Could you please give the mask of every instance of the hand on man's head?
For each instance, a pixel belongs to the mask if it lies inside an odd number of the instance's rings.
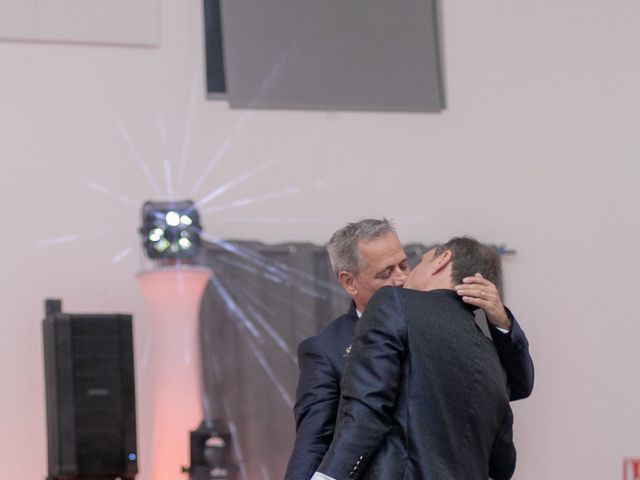
[[[478,307],[484,310],[488,321],[496,327],[506,330],[511,330],[511,322],[501,301],[499,293],[495,285],[491,282],[483,277],[480,273],[476,273],[473,277],[464,277],[463,283],[454,287],[458,294],[464,302]]]

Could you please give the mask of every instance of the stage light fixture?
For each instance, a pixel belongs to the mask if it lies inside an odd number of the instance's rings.
[[[139,230],[147,256],[152,259],[177,261],[182,260],[190,262],[197,256],[201,241],[200,238],[201,226],[198,212],[193,201],[187,200],[175,202],[162,202],[148,201],[144,203],[142,210],[142,225]]]
[[[237,467],[231,460],[231,436],[227,429],[223,427],[223,422],[219,420],[214,420],[208,423],[203,421],[196,430],[190,432],[190,459],[191,465],[183,468],[183,472],[188,473],[190,480],[233,480],[237,478]]]

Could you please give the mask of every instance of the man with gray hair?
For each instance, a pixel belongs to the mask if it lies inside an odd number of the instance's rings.
[[[357,311],[361,313],[369,299],[383,285],[402,286],[410,270],[407,262],[407,258],[395,232],[395,228],[389,220],[364,219],[358,222],[351,223],[334,233],[329,242],[327,248],[332,268],[342,286],[353,300]]]
[[[357,321],[369,300],[377,290],[384,286],[403,286],[410,271],[406,256],[392,223],[385,219],[365,219],[347,225],[334,233],[327,246],[333,270],[340,284],[352,299],[351,308],[347,313],[329,323],[319,334],[302,341],[298,348],[300,374],[294,410],[296,425],[296,439],[284,480],[307,480],[311,478],[327,450],[333,437],[340,393],[340,385],[345,359],[349,352]],[[465,303],[484,309],[496,350],[507,373],[511,401],[529,396],[533,386],[533,364],[529,355],[526,337],[512,315],[502,304],[496,286],[480,276],[466,277],[456,290]]]

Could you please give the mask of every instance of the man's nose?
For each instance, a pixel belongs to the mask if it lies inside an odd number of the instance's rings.
[[[400,287],[404,286],[405,283],[407,279],[408,275],[409,272],[401,269],[399,267],[394,270],[392,282],[393,286]]]

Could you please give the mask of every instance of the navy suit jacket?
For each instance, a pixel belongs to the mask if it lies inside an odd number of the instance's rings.
[[[463,302],[453,290],[444,289],[425,292],[383,286],[370,300],[358,327],[341,386],[341,401],[336,422],[336,430],[331,445],[317,470],[337,480],[363,479],[372,480],[487,480],[490,476],[497,480],[508,480],[513,475],[516,457],[511,435],[512,419],[505,374],[493,344],[476,325],[471,307]]]
[[[346,358],[355,332],[356,324],[358,319],[355,307],[352,303],[349,312],[332,321],[317,335],[303,340],[298,347],[298,359],[300,371],[299,381],[296,392],[296,402],[294,408],[294,414],[296,422],[296,438],[285,476],[285,480],[306,480],[310,479],[326,452],[333,437],[340,394],[340,384]]]
[[[301,342],[298,348],[298,359],[300,371],[294,410],[296,426],[296,437],[284,480],[309,480],[318,467],[332,440],[340,395],[340,384],[345,363],[347,349],[351,346],[358,318],[353,303],[348,313],[328,323],[320,333]],[[512,314],[507,310],[512,323],[512,328],[509,334],[502,333],[490,325],[489,329],[502,364],[507,374],[507,380],[510,390],[510,399],[515,400],[528,397],[531,393],[534,381],[534,371],[526,336]]]

